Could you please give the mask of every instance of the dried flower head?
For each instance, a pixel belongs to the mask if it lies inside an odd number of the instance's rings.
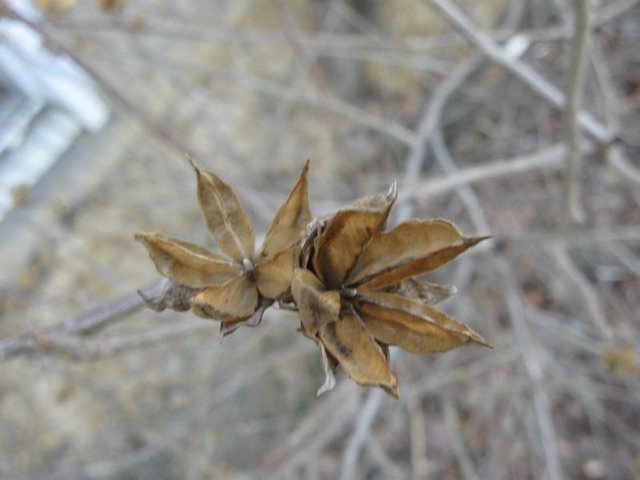
[[[232,189],[213,173],[202,169],[192,163],[197,176],[198,198],[211,238],[224,255],[219,254],[190,243],[156,234],[138,234],[134,237],[144,244],[159,273],[171,280],[170,286],[160,297],[148,302],[155,309],[173,308],[179,310],[191,309],[198,316],[220,321],[222,334],[228,334],[243,323],[255,325],[261,321],[264,310],[288,291],[292,277],[294,260],[298,255],[301,235],[312,218],[309,208],[307,175],[309,164],[307,160],[296,183],[285,202],[276,213],[259,252],[254,254],[254,232],[248,215],[242,207]]]
[[[338,363],[355,382],[367,386],[380,386],[393,396],[398,397],[398,382],[389,367],[388,345],[398,346],[412,353],[429,353],[442,352],[469,342],[487,345],[486,341],[474,331],[432,306],[436,302],[452,294],[455,290],[412,278],[440,267],[487,237],[465,237],[450,223],[444,220],[408,221],[385,233],[384,227],[396,197],[395,184],[385,196],[366,197],[314,225],[302,249],[300,267],[295,270],[292,283],[292,295],[299,311],[303,333],[316,341],[321,351],[326,379],[319,393],[331,388],[335,383],[332,371]]]
[[[489,346],[482,336],[432,305],[456,292],[454,288],[434,284],[414,278],[438,268],[488,237],[465,237],[450,222],[443,220],[410,220],[385,232],[386,223],[397,196],[395,183],[386,194],[361,198],[349,206],[323,218],[313,220],[308,206],[307,161],[294,188],[275,216],[258,254],[254,255],[254,233],[247,214],[240,205],[232,189],[214,174],[194,166],[198,180],[198,197],[211,237],[226,257],[195,245],[156,234],[139,234],[135,237],[145,245],[158,271],[173,282],[158,298],[146,299],[151,308],[185,310],[190,308],[199,316],[220,321],[223,335],[243,324],[258,325],[266,308],[277,300],[298,311],[302,333],[316,342],[320,349],[325,378],[318,395],[335,386],[334,370],[339,366],[357,383],[364,386],[379,386],[394,397],[399,397],[398,383],[389,366],[389,346],[393,345],[413,353],[443,352],[467,343]]]

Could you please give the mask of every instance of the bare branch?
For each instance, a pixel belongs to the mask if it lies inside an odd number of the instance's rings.
[[[449,176],[426,181],[414,186],[406,185],[404,191],[399,194],[399,198],[414,197],[419,201],[423,201],[427,198],[447,193],[462,186],[482,181],[520,174],[530,171],[562,168],[567,149],[562,145],[555,145],[531,154],[508,159],[493,161],[479,166],[462,169],[454,176]]]
[[[39,332],[34,332],[33,336],[39,348],[47,354],[60,355],[70,360],[86,362],[92,362],[108,358],[127,351],[146,347],[172,339],[182,338],[203,332],[213,332],[217,329],[215,323],[199,321],[151,328],[143,332],[129,335],[110,338],[84,339],[73,336],[62,336],[50,337]]]
[[[411,443],[411,456],[412,476],[413,480],[420,480],[428,477],[429,469],[429,463],[427,459],[426,435],[425,434],[426,422],[419,395],[415,395],[410,397],[406,404],[409,412],[409,431]]]
[[[493,61],[506,69],[531,88],[542,97],[558,109],[564,109],[567,101],[562,92],[539,73],[527,64],[510,55],[489,37],[478,29],[460,9],[447,0],[429,0],[430,4],[434,6],[442,15],[448,21],[472,44],[478,48]],[[589,114],[582,111],[578,113],[578,120],[581,126],[599,143],[607,145],[613,140],[613,134]]]
[[[567,246],[559,243],[552,246],[552,252],[558,266],[577,287],[585,303],[589,315],[594,324],[599,330],[601,335],[604,340],[610,340],[614,337],[610,327],[606,322],[606,317],[597,293],[573,262],[567,251]]]
[[[504,258],[498,257],[493,261],[502,279],[502,284],[508,311],[513,325],[515,336],[528,377],[534,386],[533,399],[534,408],[538,425],[547,472],[549,480],[561,480],[562,476],[555,431],[551,417],[551,407],[549,398],[544,386],[544,374],[538,358],[538,353],[534,350],[532,336],[527,324],[523,304],[515,287],[518,283],[508,262]]]
[[[411,148],[406,162],[403,183],[410,184],[420,173],[432,134],[439,124],[442,112],[447,101],[469,75],[477,69],[481,63],[481,58],[475,57],[467,60],[458,65],[439,85],[432,95],[428,106],[418,125],[417,130],[410,144]],[[410,217],[410,202],[401,202],[398,208],[398,219],[404,219]]]
[[[70,320],[39,330],[38,334],[54,341],[65,336],[94,333],[99,330],[118,321],[126,318],[144,307],[144,301],[138,293],[134,292],[120,297],[109,302],[104,305]],[[21,354],[30,353],[40,348],[32,332],[28,332],[16,336],[12,338],[0,339],[0,361],[4,361]],[[160,280],[146,287],[145,291],[149,296],[160,290],[165,283],[165,280]]]
[[[479,478],[475,472],[475,469],[463,439],[458,430],[460,426],[458,417],[453,400],[450,395],[445,395],[441,402],[444,414],[445,422],[450,439],[464,478],[466,480],[476,480]]]
[[[584,86],[587,57],[587,46],[589,38],[589,2],[584,0],[574,0],[575,11],[574,32],[571,48],[571,62],[565,96],[566,102],[564,113],[564,121],[565,135],[568,148],[565,178],[565,220],[567,225],[571,222],[582,222],[584,218],[584,212],[580,206],[579,193],[579,169],[578,164],[581,155],[580,146],[580,134],[578,122],[578,115]]]
[[[365,444],[370,431],[385,394],[381,389],[376,389],[369,392],[366,401],[360,411],[360,413],[356,422],[351,436],[343,453],[340,480],[349,480],[355,478],[358,457],[360,450]]]

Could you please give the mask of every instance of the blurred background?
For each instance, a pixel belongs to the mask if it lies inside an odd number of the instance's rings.
[[[396,0],[99,0],[0,0],[0,477],[15,479],[562,479],[640,479],[640,381],[638,370],[640,275],[640,2],[631,0]],[[143,248],[132,240],[136,231],[155,231],[205,245],[208,239],[195,196],[195,180],[185,152],[232,184],[262,235],[295,180],[304,159],[311,158],[311,200],[317,216],[367,194],[383,192],[397,179],[400,198],[391,224],[410,217],[451,219],[465,234],[491,234],[494,239],[428,278],[459,289],[441,306],[493,342],[494,350],[466,347],[433,357],[396,352],[393,366],[401,385],[401,401],[357,386],[341,374],[336,389],[316,399],[315,393],[323,379],[316,346],[296,332],[297,315],[271,308],[260,327],[241,329],[219,344],[217,323],[170,311],[159,313],[144,309],[136,289],[154,290],[159,277]]]

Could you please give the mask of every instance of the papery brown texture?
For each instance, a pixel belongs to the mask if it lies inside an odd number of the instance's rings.
[[[396,198],[396,190],[393,186],[389,193],[384,196],[365,197],[356,202],[351,206],[334,214],[327,222],[321,234],[314,241],[315,256],[313,260],[313,267],[319,278],[330,288],[334,288],[338,286],[355,263],[363,248],[370,238],[383,228],[391,208]]]
[[[227,335],[243,325],[259,325],[265,311],[276,301],[298,313],[301,333],[316,342],[320,350],[325,379],[317,394],[333,389],[335,383],[334,371],[339,365],[354,382],[364,386],[380,387],[396,398],[400,397],[398,382],[391,369],[389,346],[396,346],[413,353],[439,353],[470,343],[489,346],[482,336],[432,305],[455,294],[455,288],[435,284],[416,277],[439,268],[488,237],[465,237],[447,220],[410,220],[385,232],[388,217],[397,197],[395,183],[386,194],[363,197],[344,208],[321,218],[313,219],[309,206],[307,177],[310,164],[307,160],[288,197],[276,213],[258,253],[254,253],[254,232],[249,218],[231,187],[216,175],[192,163],[197,176],[198,198],[210,235],[221,253],[157,234],[137,234],[135,238],[145,246],[159,273],[170,279],[168,287],[153,299],[144,299],[151,308],[184,310],[190,308],[198,316],[219,321],[221,336]]]
[[[334,383],[332,371],[328,371],[326,358],[333,358],[354,381],[365,386],[380,386],[396,398],[399,394],[398,385],[389,367],[388,345],[394,345],[414,353],[430,353],[443,352],[468,343],[488,346],[484,338],[466,326],[431,305],[455,293],[455,288],[437,285],[414,277],[437,269],[487,237],[465,237],[450,222],[443,220],[414,220],[402,223],[388,232],[383,231],[397,194],[393,186],[387,195],[362,198],[346,208],[317,222],[309,231],[309,237],[302,248],[300,269],[295,271],[292,282],[292,294],[298,309],[303,332],[317,341],[321,348],[326,380],[318,393],[325,391]]]
[[[194,288],[198,288],[221,284],[237,276],[242,272],[241,268],[225,258],[206,249],[193,244],[155,234],[136,234],[135,239],[143,243],[147,249],[151,258],[160,274],[180,284]]]
[[[199,289],[189,299],[192,309],[198,316],[214,319],[237,328],[241,321],[247,320],[248,324],[253,324],[263,317],[254,315],[258,311],[263,312],[266,304],[271,304],[289,290],[293,273],[294,261],[298,255],[301,236],[312,217],[309,207],[307,175],[310,164],[307,160],[296,183],[288,197],[275,215],[259,254],[254,256],[254,233],[248,214],[241,206],[232,188],[212,172],[204,170],[192,162],[197,178],[198,199],[212,240],[227,257],[190,243],[156,234],[138,234],[134,237],[143,243],[158,271],[178,285]],[[223,328],[223,333],[229,333],[233,328]]]
[[[319,331],[319,339],[327,350],[338,361],[340,365],[353,380],[363,386],[378,386],[383,388],[397,399],[399,395],[397,380],[391,371],[389,363],[382,349],[376,342],[371,333],[355,313],[344,312],[338,319],[323,326]]]
[[[322,283],[312,272],[302,269],[296,269],[292,281],[292,295],[295,300],[301,321],[302,329],[304,333],[310,336],[315,336],[319,330],[325,325],[338,319],[340,311],[340,294],[336,291],[324,291],[324,287]]]
[[[483,345],[488,345],[482,337],[465,325],[459,322],[432,306],[401,295],[383,292],[366,292],[356,298],[356,304],[364,323],[376,339],[388,344],[399,346],[405,350],[415,353],[433,353],[446,351],[471,341]]]

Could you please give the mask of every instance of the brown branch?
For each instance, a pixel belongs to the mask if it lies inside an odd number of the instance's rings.
[[[139,333],[108,338],[90,339],[85,339],[74,336],[63,336],[49,337],[40,332],[34,332],[33,336],[39,348],[44,352],[51,355],[58,355],[70,360],[81,362],[93,362],[114,356],[127,351],[146,347],[172,339],[182,338],[203,332],[207,332],[217,335],[217,325],[211,322],[205,322],[198,320],[194,322],[173,324],[159,327],[152,327]]]
[[[84,335],[94,333],[127,317],[140,310],[144,307],[144,302],[139,294],[135,292],[124,295],[86,313],[80,315],[70,320],[41,329],[36,332],[26,332],[10,338],[0,339],[0,361],[5,361],[16,356],[31,353],[38,350],[40,346],[36,337],[48,338],[54,341],[65,336],[74,335]],[[160,279],[144,288],[145,292],[150,295],[161,288],[165,281]]]

